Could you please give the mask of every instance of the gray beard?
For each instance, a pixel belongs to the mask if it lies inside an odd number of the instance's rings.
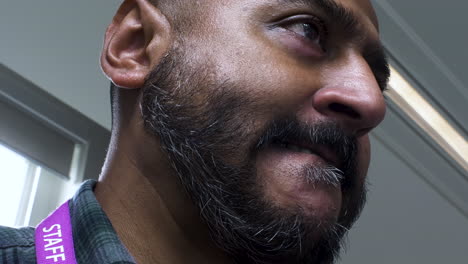
[[[344,235],[359,215],[365,201],[365,187],[355,185],[355,158],[357,150],[356,140],[348,136],[334,124],[328,123],[308,127],[301,124],[291,116],[285,116],[272,121],[260,132],[254,130],[251,124],[262,107],[254,97],[245,95],[228,81],[210,80],[209,66],[205,65],[205,72],[198,67],[188,67],[181,50],[173,50],[146,80],[141,108],[146,130],[160,140],[162,150],[166,152],[176,175],[199,210],[202,218],[209,228],[211,236],[217,246],[231,256],[236,263],[248,264],[287,263],[291,264],[312,263],[333,263],[341,248]],[[344,193],[349,195],[338,221],[308,218],[301,207],[283,209],[264,199],[255,169],[256,153],[276,140],[290,137],[299,137],[312,142],[328,145],[336,150],[341,158],[347,161],[343,168],[325,167],[305,167],[303,173],[310,183],[319,182],[334,185],[341,185]]]

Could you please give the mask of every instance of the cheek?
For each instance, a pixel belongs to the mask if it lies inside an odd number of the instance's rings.
[[[220,80],[229,80],[230,83],[235,84],[235,89],[240,89],[267,108],[272,112],[277,114],[297,110],[298,106],[304,103],[307,99],[311,97],[320,86],[321,82],[319,67],[306,66],[282,52],[262,39],[250,38],[243,38],[246,40],[241,44],[235,44],[212,47],[206,54],[210,61],[214,61],[216,66],[216,78]]]
[[[302,69],[295,66],[273,56],[266,58],[258,54],[251,54],[252,61],[244,61],[235,63],[230,65],[231,71],[225,77],[236,83],[237,88],[242,90],[248,94],[252,100],[260,104],[268,117],[267,118],[298,112],[301,106],[307,103],[319,86],[319,77],[311,78],[311,76],[319,75],[311,71],[306,72]]]

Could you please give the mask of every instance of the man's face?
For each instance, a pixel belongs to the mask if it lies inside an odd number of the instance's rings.
[[[289,0],[227,1],[207,1],[207,5],[194,8],[191,29],[178,36],[172,49],[146,81],[142,103],[143,115],[148,130],[159,138],[163,149],[167,152],[175,172],[200,210],[218,245],[241,263],[329,263],[338,252],[341,238],[357,217],[364,202],[365,194],[365,177],[369,163],[369,142],[367,133],[383,119],[385,108],[381,87],[385,85],[388,72],[379,45],[375,19],[370,2],[358,0]]]

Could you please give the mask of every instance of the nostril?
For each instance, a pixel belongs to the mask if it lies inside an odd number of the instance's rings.
[[[361,115],[352,108],[342,104],[338,103],[333,103],[329,105],[329,109],[333,111],[334,112],[345,114],[350,117],[354,119],[360,119],[361,117]]]

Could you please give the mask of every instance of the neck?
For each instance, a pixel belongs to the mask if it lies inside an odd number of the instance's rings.
[[[209,237],[208,230],[201,220],[198,211],[185,193],[177,177],[170,168],[164,156],[156,145],[152,146],[145,141],[146,135],[138,135],[134,137],[128,137],[144,143],[140,145],[134,141],[125,144],[126,140],[120,139],[118,135],[114,135],[113,139],[117,138],[111,146],[101,177],[95,189],[95,194],[121,240],[138,263],[142,264],[151,263],[167,264],[198,263],[229,263],[223,253],[215,247]]]

